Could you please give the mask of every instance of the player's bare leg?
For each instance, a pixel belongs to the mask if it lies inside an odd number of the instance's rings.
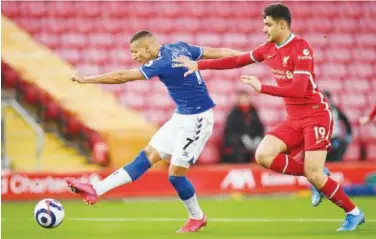
[[[293,175],[297,175],[304,176],[304,167],[303,163],[297,161],[290,155],[282,152],[287,152],[287,146],[283,141],[276,137],[272,135],[267,135],[260,144],[256,152],[256,161],[261,165],[266,168],[268,168],[280,173]],[[313,186],[311,187],[312,194],[312,203],[315,207],[319,205],[324,195]],[[328,172],[325,173],[329,174]]]
[[[350,231],[355,230],[357,226],[365,222],[365,220],[363,212],[357,208],[343,190],[341,186],[335,181],[324,173],[324,166],[326,158],[327,151],[323,150],[318,150],[316,151],[306,151],[305,154],[304,170],[307,178],[309,182],[322,192],[324,193],[327,198],[339,207],[343,209],[346,213],[346,217],[342,227],[338,228],[337,231]]]
[[[287,153],[288,149],[285,143],[280,139],[272,135],[266,135],[258,147],[256,151],[255,158],[258,164],[264,167],[280,173],[291,175],[300,176],[304,176],[304,167],[303,163],[296,161],[292,156]]]
[[[67,178],[66,180],[67,184],[73,192],[78,194],[83,197],[85,202],[91,205],[95,204],[99,200],[99,196],[100,196],[114,188],[115,188],[121,185],[129,183],[136,180],[141,176],[154,164],[160,161],[161,159],[159,152],[151,146],[147,146],[133,161],[119,169],[114,172],[107,177],[103,180],[93,185],[89,183],[83,183],[73,178]]]
[[[189,218],[185,225],[176,232],[195,232],[206,226],[207,222],[207,219],[200,207],[192,184],[185,176],[189,169],[184,167],[173,165],[171,164],[169,168],[169,180],[177,192],[180,198],[183,202],[186,208],[189,213]]]

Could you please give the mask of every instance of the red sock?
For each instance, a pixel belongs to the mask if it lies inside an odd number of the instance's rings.
[[[328,178],[328,179],[324,186],[319,190],[324,193],[327,198],[345,211],[346,213],[351,211],[356,207],[340,185],[335,181],[329,177]]]
[[[292,156],[285,154],[278,154],[274,159],[271,165],[270,164],[270,169],[283,174],[299,176],[304,176],[304,164],[295,160]]]

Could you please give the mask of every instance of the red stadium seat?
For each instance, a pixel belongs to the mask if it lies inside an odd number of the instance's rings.
[[[374,65],[376,62],[376,50],[375,52],[374,48],[366,48],[364,49],[354,49],[352,54],[353,58],[356,62],[369,63]]]
[[[96,18],[102,15],[103,10],[101,7],[101,2],[77,2],[76,1],[75,6],[76,11],[80,13],[79,15],[84,17],[87,18]]]
[[[207,16],[208,12],[208,10],[204,4],[203,5],[204,1],[202,4],[197,4],[197,2],[182,2],[178,4],[185,10],[180,12],[180,14],[184,17],[203,18]]]
[[[39,32],[44,28],[43,23],[40,18],[36,18],[35,20],[30,17],[23,17],[18,20],[18,24],[23,28],[25,29],[29,32],[33,34],[35,34]]]
[[[121,18],[130,16],[129,15],[129,12],[133,10],[127,5],[128,3],[129,2],[121,1],[110,1],[103,5],[106,7],[106,12],[111,19],[115,20],[121,20]]]
[[[44,107],[44,114],[43,116],[45,120],[58,120],[60,116],[61,109],[59,105],[55,102],[53,101],[49,101]]]
[[[311,5],[312,6],[309,10],[307,14],[304,16],[308,16],[312,14],[315,16],[323,18],[331,18],[335,17],[338,13],[336,10],[337,5],[333,2],[318,2]]]
[[[209,2],[205,3],[207,9],[210,9],[210,11],[208,11],[208,15],[215,17],[227,18],[231,17],[236,14],[235,13],[231,6],[232,4],[229,2],[211,1],[213,2]]]
[[[228,20],[230,24],[230,30],[249,35],[248,38],[252,38],[253,33],[261,32],[262,30],[262,23],[260,23],[260,19],[256,19],[247,17],[249,18],[238,18],[228,19]],[[248,40],[248,48],[246,49],[250,49],[252,47],[253,47]]]
[[[80,51],[73,49],[64,49],[62,50],[58,50],[57,52],[61,57],[69,62],[74,65],[77,65],[81,63],[83,59],[82,54],[81,55]]]
[[[47,6],[48,5],[44,2],[35,2],[32,4],[27,5],[27,7],[28,15],[33,16],[31,17],[37,18],[46,16],[48,11]]]
[[[93,19],[89,20],[81,16],[76,18],[75,19],[75,25],[76,23],[75,29],[78,33],[85,34],[87,34],[93,32],[97,30],[97,25],[95,20]]]
[[[328,47],[329,43],[328,37],[327,39],[325,34],[318,34],[315,32],[307,32],[302,35],[302,37],[304,37],[313,49],[314,53],[317,51],[317,48],[321,48],[320,49]]]
[[[108,50],[112,48],[113,48],[113,44],[112,35],[107,33],[95,33],[89,35],[87,40],[89,44],[95,48],[99,49]]]
[[[18,2],[7,2],[6,4],[2,3],[2,15],[3,13],[8,17],[12,18],[16,18],[20,17],[21,13],[21,8],[19,6],[20,3]]]
[[[76,15],[76,13],[75,2],[65,1],[55,1],[51,2],[44,2],[48,8],[48,16],[62,18],[69,18]]]
[[[38,104],[39,102],[39,98],[38,96],[40,92],[40,89],[36,86],[32,84],[28,84],[24,90],[24,97],[23,97],[25,101],[29,104]]]
[[[322,60],[332,62],[338,64],[350,63],[352,60],[352,56],[351,51],[350,51],[346,49],[330,48],[325,51],[325,58]],[[316,54],[316,51],[314,51],[314,54]],[[316,57],[315,58],[316,60]]]
[[[249,44],[246,34],[233,32],[229,32],[222,35],[222,44],[225,46],[236,49],[246,49]]]
[[[369,64],[365,64],[355,63],[356,64],[351,64],[349,67],[349,73],[350,73],[354,76],[364,78],[370,77],[374,77],[375,75],[375,71],[374,66],[373,66]]]
[[[314,6],[316,6],[316,4],[314,5],[308,2],[301,4],[303,3],[297,2],[290,2],[289,1],[288,6],[290,9],[292,16],[293,16],[299,19],[302,18],[304,18],[313,13],[312,8]],[[295,22],[294,20],[294,23],[292,24],[294,31]]]
[[[206,19],[204,24],[199,24],[200,28],[199,29],[204,32],[211,31],[213,31],[219,34],[222,33],[227,32],[230,28],[231,27],[228,23],[226,19],[215,17],[217,18],[210,18]]]
[[[82,34],[73,33],[69,33],[67,34],[63,34],[60,36],[61,44],[62,48],[71,48],[82,49],[86,48],[88,41],[89,41],[86,36]],[[47,35],[46,37],[48,37]]]
[[[344,91],[343,90],[343,87],[342,82],[338,79],[329,77],[325,77],[319,76],[318,79],[317,84],[320,90],[329,90],[332,94],[333,92],[334,96],[340,92]]]
[[[168,34],[172,32],[177,29],[176,28],[175,21],[171,21],[171,19],[164,18],[160,17],[162,18],[153,18],[152,23],[152,25],[157,25],[158,27],[157,33],[163,33],[159,35],[161,35],[161,36],[157,35],[160,37],[163,36],[164,34]],[[154,27],[150,27],[151,30]]]
[[[34,36],[34,38],[42,44],[43,44],[52,49],[55,49],[60,48],[60,40],[58,36],[54,34],[50,34],[45,32],[40,32],[42,33],[36,33]]]
[[[19,77],[17,73],[13,70],[7,67],[7,68],[2,69],[2,76],[4,73],[4,77],[2,77],[2,80],[4,80],[4,82],[2,82],[2,86],[3,86],[6,88],[16,88],[19,83]]]
[[[84,50],[82,53],[84,57],[84,62],[95,65],[100,66],[106,65],[108,61],[109,63],[109,55],[107,51],[103,49],[97,48],[90,48],[92,49]]]
[[[81,64],[77,66],[77,70],[80,72],[81,72],[86,75],[92,75],[99,74],[101,73],[100,68],[100,66],[94,64],[90,64],[86,63],[87,64]]]
[[[119,98],[119,102],[132,108],[136,110],[142,110],[144,107],[145,109],[146,101],[145,94],[141,94],[137,92],[128,92],[130,93],[122,94]]]
[[[374,38],[375,40],[375,35],[370,33],[368,33],[363,34],[358,34],[354,37],[356,37],[356,43],[361,47],[373,47],[373,49],[376,45]]]
[[[170,19],[168,18],[174,19],[180,17],[182,12],[180,6],[181,3],[175,2],[159,2],[159,3],[155,5],[156,14],[155,15],[162,18],[165,18]]]
[[[359,24],[358,32],[365,33],[371,33],[375,34],[376,32],[376,25],[372,23],[374,23],[374,17],[372,16],[368,17],[365,17],[361,18],[361,23],[363,24]]]
[[[333,25],[331,20],[327,18],[311,18],[308,24],[308,29],[313,32],[321,33],[322,35],[330,33],[333,31]]]
[[[346,90],[349,92],[366,93],[371,87],[371,86],[368,80],[357,77],[350,78],[346,77],[347,78],[343,80],[345,84]]]
[[[332,48],[333,47],[337,48],[342,47],[350,47],[354,45],[355,41],[355,40],[351,34],[337,33],[339,34],[329,34],[327,37],[328,40]],[[343,32],[342,30],[341,32]]]
[[[341,103],[344,107],[346,106],[351,107],[351,106],[355,107],[359,106],[358,107],[364,106],[366,103],[366,98],[363,96],[365,95],[353,94],[349,93],[344,95],[343,94]]]
[[[198,19],[192,18],[179,18],[175,20],[174,21],[175,31],[184,29],[183,32],[188,33],[193,33],[197,32],[200,27],[200,23],[199,23]]]
[[[211,47],[219,47],[221,44],[221,40],[220,36],[216,35],[217,34],[205,33],[198,33],[196,36],[196,41],[200,43],[201,45]]]
[[[321,66],[320,75],[330,77],[336,78],[338,79],[344,76],[347,76],[347,72],[346,67],[344,64],[340,64],[330,63],[329,64],[325,64]]]
[[[345,18],[336,20],[333,25],[334,29],[335,32],[340,33],[349,33],[354,34],[358,32],[359,28],[359,23],[358,19],[354,19]]]

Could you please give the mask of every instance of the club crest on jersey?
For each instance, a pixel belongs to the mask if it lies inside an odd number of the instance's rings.
[[[153,64],[153,60],[151,60],[147,62],[144,64],[144,66],[149,67]]]
[[[288,59],[289,61],[289,56],[285,56],[283,59],[283,66],[286,67],[287,65]]]

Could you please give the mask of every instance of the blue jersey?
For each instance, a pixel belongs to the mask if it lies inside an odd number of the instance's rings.
[[[140,69],[141,73],[145,76],[146,79],[150,79],[153,77],[158,76],[160,80],[164,83],[168,90],[169,94],[177,105],[176,112],[180,114],[195,114],[203,112],[215,106],[215,105],[209,94],[205,83],[198,71],[185,77],[184,74],[188,69],[179,67],[173,68],[173,62],[172,60],[180,56],[185,56],[193,60],[198,60],[202,54],[202,47],[193,46],[183,42],[176,42],[178,43],[167,44],[162,46],[158,55],[158,58],[145,63]]]

